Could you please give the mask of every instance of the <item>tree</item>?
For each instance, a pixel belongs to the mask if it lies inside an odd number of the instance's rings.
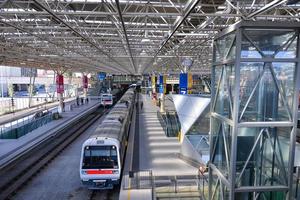
[[[14,95],[14,89],[13,84],[9,84],[8,89],[8,93],[9,97],[13,97]]]

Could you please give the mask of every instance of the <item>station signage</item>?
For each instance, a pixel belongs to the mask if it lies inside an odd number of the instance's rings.
[[[188,74],[186,73],[181,73],[179,79],[179,90],[180,94],[187,94],[188,84]]]
[[[106,73],[105,72],[102,72],[98,73],[98,80],[100,81],[104,81],[106,77]]]
[[[56,92],[61,94],[62,93],[64,92],[64,80],[63,75],[57,75],[56,78]]]
[[[164,93],[164,77],[165,76],[161,75],[159,77],[159,93]]]

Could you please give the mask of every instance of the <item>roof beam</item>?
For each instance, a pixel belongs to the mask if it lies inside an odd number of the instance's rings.
[[[247,19],[253,18],[254,17],[271,9],[287,1],[288,0],[275,0],[267,4],[258,10],[246,16]]]
[[[122,64],[121,64],[113,58],[107,53],[100,49],[98,45],[94,43],[90,40],[84,36],[76,30],[70,25],[59,17],[51,10],[45,6],[38,0],[33,0],[36,4],[49,13],[54,19],[58,21],[67,27],[71,30],[77,35],[87,42],[92,46],[94,47],[100,52],[105,55],[110,59],[120,66],[122,69]],[[127,71],[126,68],[125,71]],[[128,71],[129,73],[131,72],[129,71]],[[122,71],[124,70],[123,68]]]
[[[137,69],[134,62],[132,55],[132,53],[128,37],[126,29],[123,18],[120,5],[119,0],[116,0],[115,2],[116,4],[119,16],[122,26],[122,27],[125,37],[128,49],[130,56],[130,61],[132,66],[134,70],[134,73],[137,73]]]
[[[187,5],[187,10],[184,14],[184,16],[180,17],[178,21],[177,19],[177,23],[176,21],[174,25],[173,27],[174,27],[172,31],[163,43],[157,52],[155,56],[156,57],[164,47],[167,43],[172,37],[181,25],[189,15],[191,12],[196,6],[200,1],[201,0],[191,0],[189,5]]]

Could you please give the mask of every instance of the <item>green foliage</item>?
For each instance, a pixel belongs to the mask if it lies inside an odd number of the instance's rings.
[[[9,97],[13,97],[14,93],[14,88],[12,84],[9,84],[8,89],[8,93]]]

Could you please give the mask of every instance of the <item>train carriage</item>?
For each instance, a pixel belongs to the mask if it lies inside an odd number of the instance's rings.
[[[119,184],[120,182],[123,162],[125,155],[126,148],[129,130],[133,107],[133,103],[135,95],[133,89],[129,89],[115,105],[96,129],[93,135],[83,143],[82,148],[80,164],[80,176],[82,183],[90,189],[110,189]]]

